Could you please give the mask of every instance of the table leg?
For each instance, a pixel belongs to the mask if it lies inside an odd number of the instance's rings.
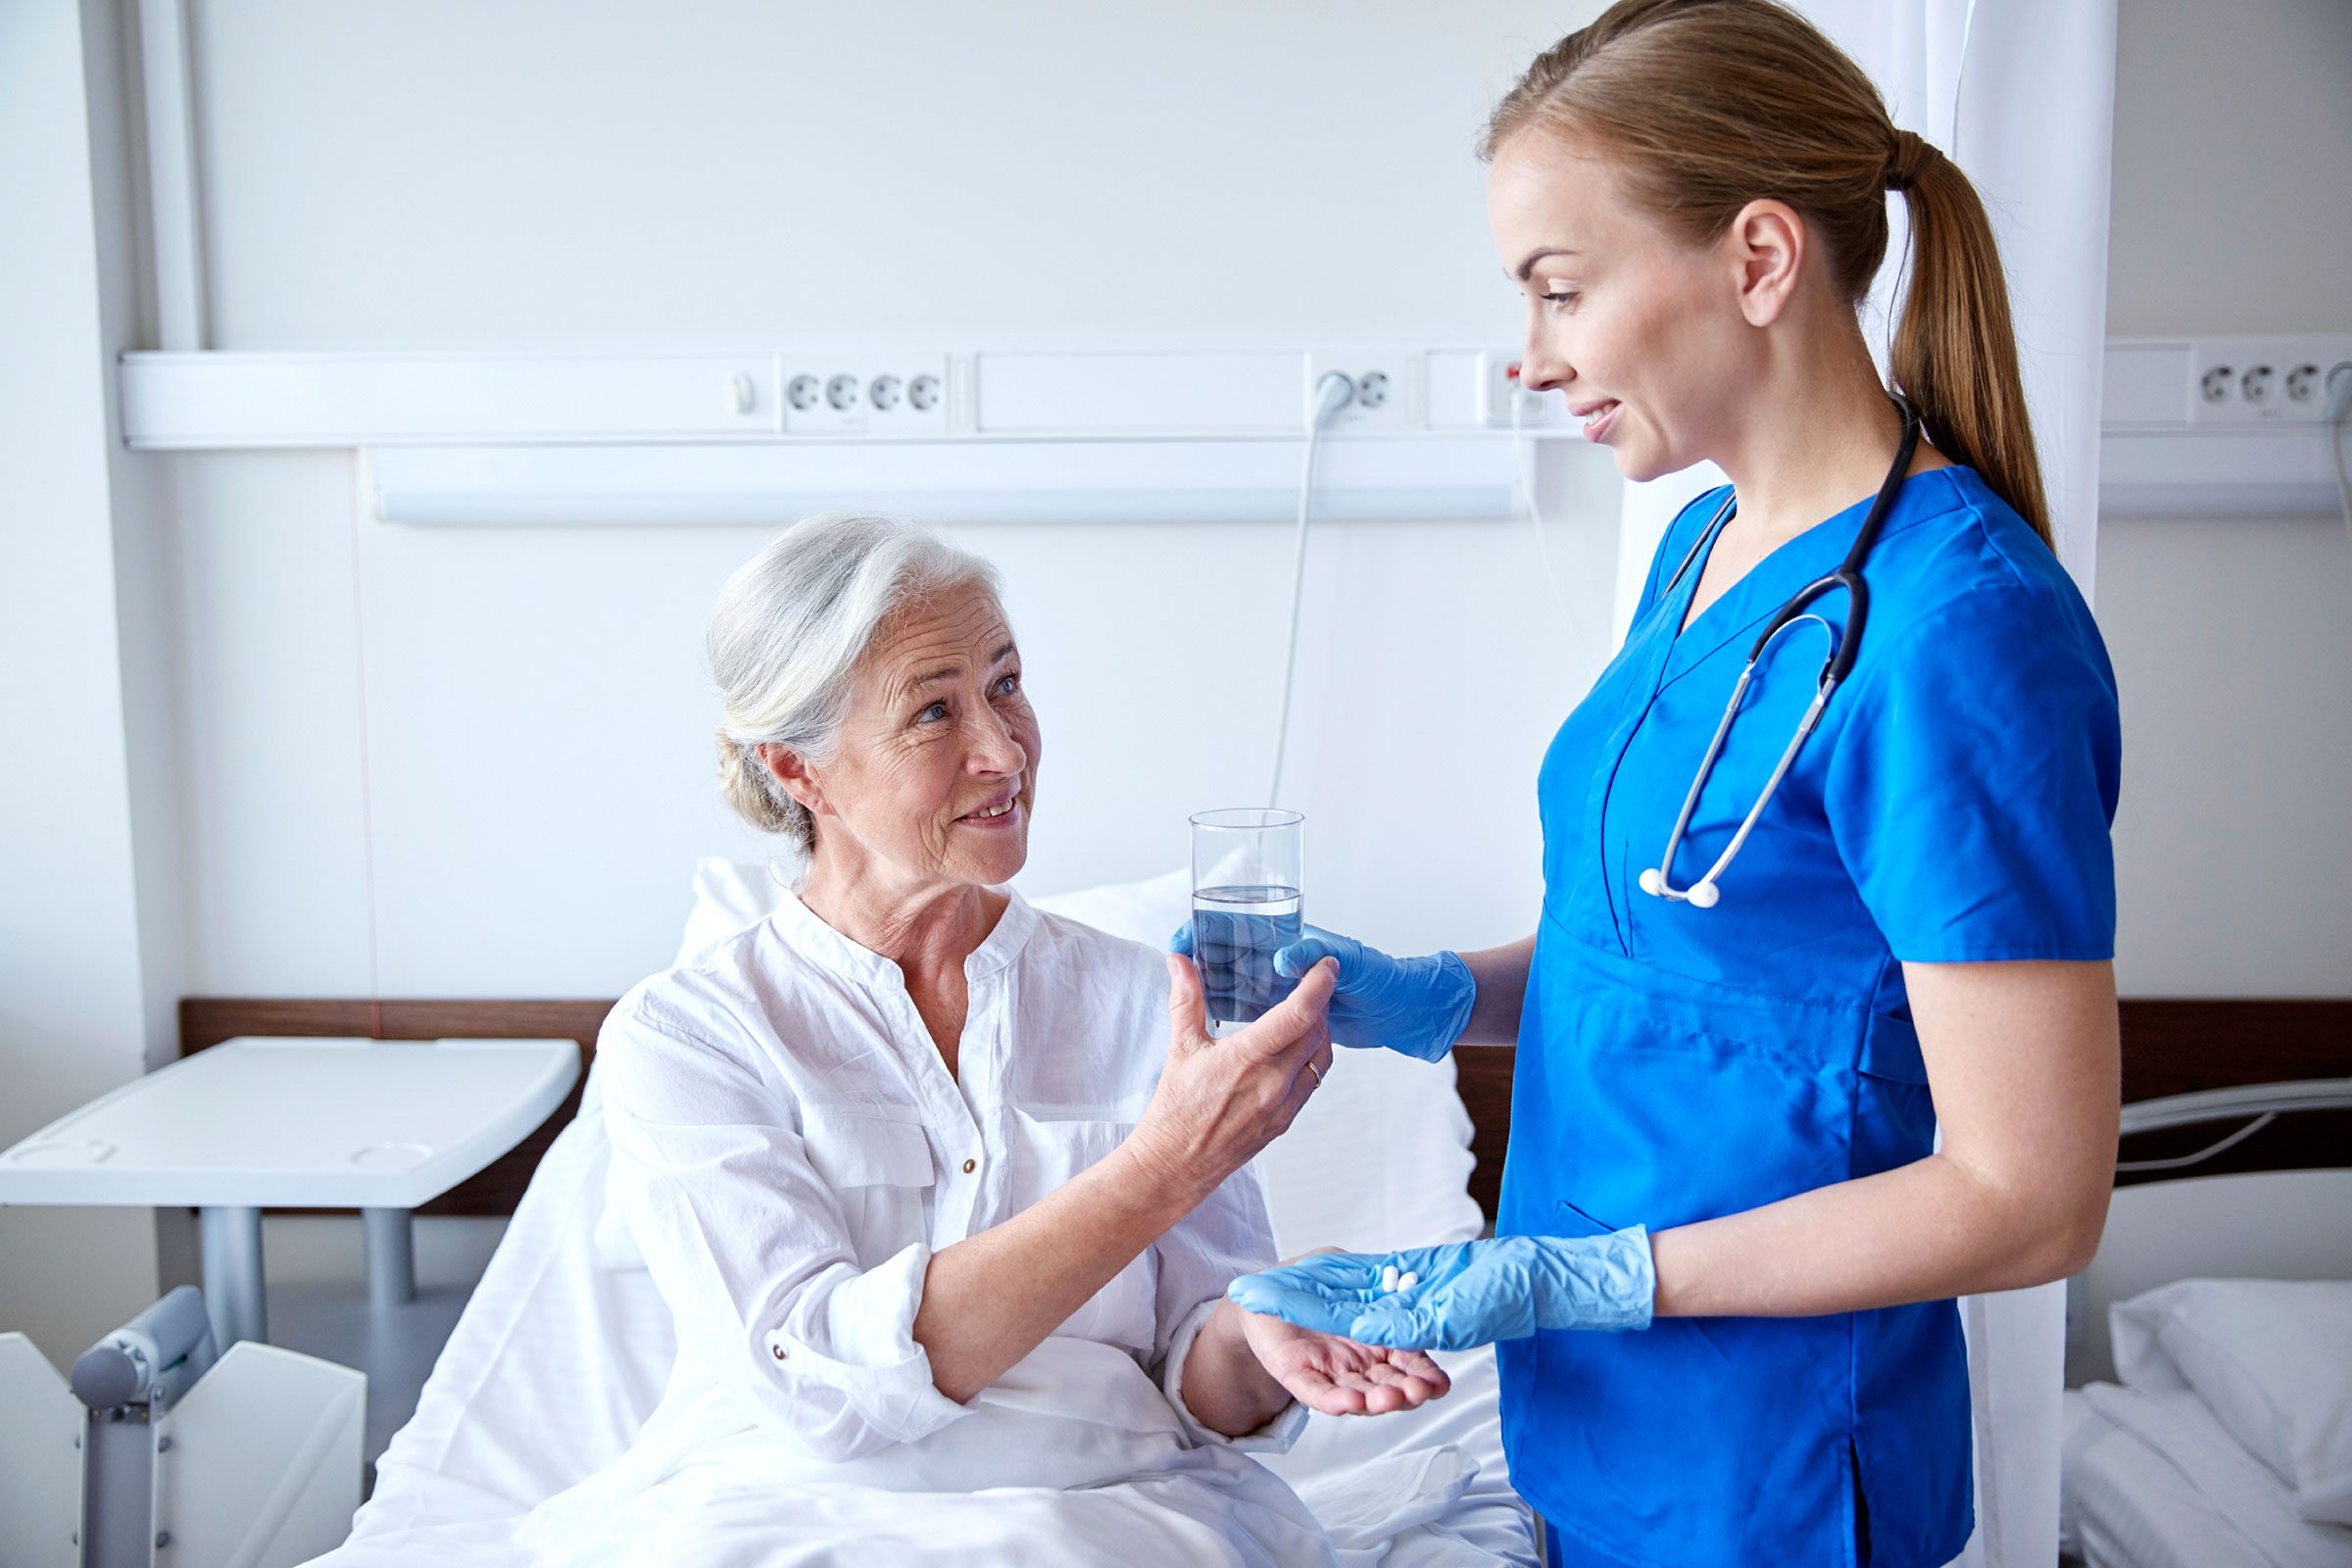
[[[416,1295],[412,1211],[404,1208],[370,1207],[362,1209],[370,1308],[379,1310],[415,1300]]]
[[[267,1343],[268,1334],[263,1258],[262,1213],[257,1206],[207,1206],[199,1208],[203,1287],[214,1328],[217,1348],[224,1353],[232,1344],[245,1338]]]

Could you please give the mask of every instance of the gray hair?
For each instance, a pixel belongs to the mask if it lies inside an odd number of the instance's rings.
[[[814,824],[809,812],[786,792],[758,753],[761,745],[777,745],[820,765],[833,758],[850,705],[854,674],[879,627],[894,612],[949,590],[975,585],[996,596],[1001,582],[993,565],[909,523],[880,515],[833,511],[805,517],[733,573],[719,595],[707,625],[707,656],[723,703],[716,733],[721,792],[735,811],[758,829],[789,834],[805,853],[814,848]]]

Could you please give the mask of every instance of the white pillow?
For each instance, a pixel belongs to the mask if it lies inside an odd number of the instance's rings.
[[[1324,1246],[1373,1251],[1470,1240],[1479,1235],[1485,1219],[1466,1188],[1475,1161],[1470,1153],[1471,1122],[1455,1089],[1453,1062],[1425,1063],[1391,1051],[1339,1049],[1326,1078],[1289,1132],[1257,1157],[1280,1252],[1287,1256]],[[1190,871],[1181,869],[1158,877],[1032,900],[1038,907],[1159,949],[1191,913]]]
[[[2292,1489],[2304,1518],[2352,1525],[2352,1281],[2187,1280],[2151,1291],[2111,1307],[2111,1328],[2119,1376],[2126,1386],[2152,1391],[2192,1390],[2233,1438]]]
[[[1286,1256],[1327,1244],[1358,1251],[1467,1241],[1479,1235],[1485,1219],[1469,1193],[1471,1122],[1456,1091],[1450,1058],[1428,1064],[1386,1050],[1341,1050],[1327,1079],[1288,1134],[1262,1153],[1256,1162],[1267,1196],[1278,1247]],[[1190,875],[1183,868],[1160,876],[1033,899],[1038,908],[1159,949],[1190,914]],[[706,858],[696,862],[694,906],[688,917],[679,962],[765,917],[779,904],[785,883],[770,865]]]
[[[693,900],[674,965],[685,965],[723,940],[766,918],[779,906],[787,886],[782,862],[737,862],[718,856],[698,858],[693,878]]]

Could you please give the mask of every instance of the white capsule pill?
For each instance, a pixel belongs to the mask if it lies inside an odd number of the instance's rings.
[[[1393,1264],[1384,1266],[1381,1277],[1381,1290],[1385,1293],[1394,1293],[1398,1289],[1400,1276],[1397,1268]]]
[[[1400,1275],[1395,1288],[1399,1291],[1408,1291],[1417,1286],[1419,1277],[1415,1272],[1407,1271]]]

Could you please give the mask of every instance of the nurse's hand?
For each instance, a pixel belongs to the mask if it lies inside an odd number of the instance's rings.
[[[1457,1350],[1548,1329],[1618,1330],[1649,1327],[1656,1281],[1646,1231],[1638,1226],[1607,1235],[1574,1238],[1509,1237],[1381,1254],[1334,1253],[1316,1255],[1235,1279],[1227,1297],[1248,1311],[1375,1347]],[[1383,1291],[1384,1270],[1419,1277],[1410,1287]]]
[[[1346,936],[1307,924],[1298,941],[1266,956],[1262,950],[1200,939],[1190,919],[1171,937],[1171,951],[1198,958],[1245,1004],[1263,1007],[1282,998],[1315,964],[1328,957],[1339,964],[1338,985],[1329,1008],[1333,1040],[1339,1045],[1356,1048],[1384,1047],[1427,1061],[1445,1055],[1468,1025],[1478,990],[1469,968],[1453,951],[1403,958],[1393,957]]]
[[[1247,1312],[1240,1314],[1248,1344],[1267,1373],[1308,1409],[1331,1415],[1381,1414],[1416,1407],[1450,1391],[1450,1378],[1423,1351],[1375,1348],[1289,1324],[1276,1318]]]
[[[1304,976],[1291,995],[1254,1022],[1221,1039],[1209,1038],[1200,980],[1192,962],[1169,957],[1170,1051],[1152,1102],[1123,1147],[1156,1184],[1197,1203],[1288,1129],[1330,1066],[1332,1055],[1327,1010],[1336,976],[1336,965],[1318,965]]]

